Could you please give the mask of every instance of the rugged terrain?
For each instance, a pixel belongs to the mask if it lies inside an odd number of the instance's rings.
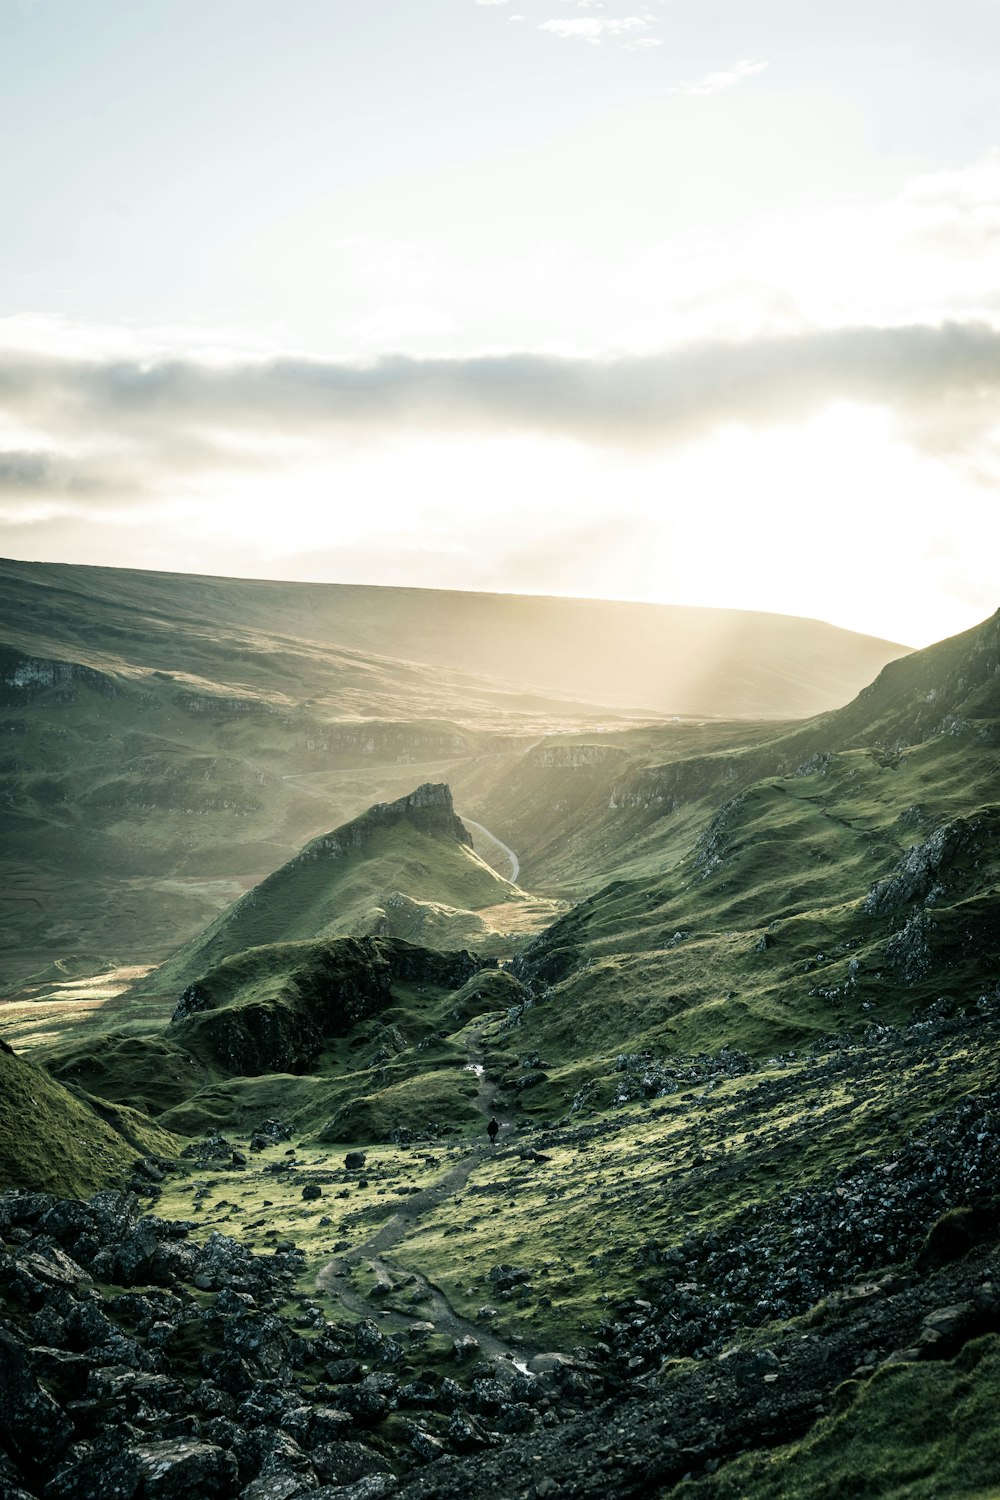
[[[462,809],[485,826],[469,828],[489,858],[492,826],[481,787],[549,734],[650,722],[654,740],[634,745],[639,761],[657,758],[656,733],[674,716],[734,715],[771,721],[843,703],[904,648],[814,622],[743,613],[411,590],[282,584],[0,561],[0,774],[3,786],[0,868],[0,986],[50,985],[129,965],[158,963],[313,838],[429,781],[452,783]],[[529,888],[549,895],[552,876],[539,868]]]
[[[0,1069],[8,1194],[0,1199],[2,1493],[14,1496],[376,1500],[380,1496],[944,1496],[1000,1494],[996,1409],[1000,1372],[1000,614],[964,635],[890,663],[850,702],[809,718],[574,720],[531,724],[451,763],[446,779],[404,765],[401,795],[320,825],[159,963],[80,990],[39,983],[6,1001]]]

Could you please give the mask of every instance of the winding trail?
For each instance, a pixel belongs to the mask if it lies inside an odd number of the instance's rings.
[[[386,1221],[352,1250],[328,1262],[317,1275],[317,1287],[338,1300],[347,1311],[365,1319],[387,1313],[381,1319],[391,1331],[400,1332],[417,1320],[433,1322],[436,1330],[456,1340],[471,1335],[487,1358],[510,1360],[523,1370],[537,1351],[501,1339],[483,1325],[465,1320],[453,1309],[441,1288],[419,1273],[395,1268],[385,1256],[426,1216],[436,1210],[445,1199],[463,1190],[474,1169],[489,1155],[509,1155],[500,1145],[515,1129],[511,1115],[498,1113],[498,1145],[471,1144],[466,1155],[434,1184],[404,1199]],[[495,1112],[492,1087],[485,1078],[481,1028],[475,1028],[466,1038],[467,1069],[476,1072],[478,1087],[475,1105],[485,1119]],[[388,1290],[377,1298],[361,1295],[350,1284],[350,1271],[365,1263]]]
[[[520,870],[520,861],[516,853],[493,833],[482,824],[467,817],[462,817],[462,821],[466,827],[474,833],[478,832],[482,840],[487,841],[487,845],[496,845],[510,863],[510,873],[504,877],[516,885]],[[482,849],[476,847],[476,851],[488,864],[493,862]]]

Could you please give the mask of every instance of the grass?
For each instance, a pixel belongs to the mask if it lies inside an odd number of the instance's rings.
[[[736,1046],[760,1058],[838,1030],[862,1030],[874,1020],[896,1021],[945,992],[967,995],[989,987],[1000,947],[995,911],[1000,875],[996,764],[993,748],[972,731],[920,744],[902,753],[896,771],[885,771],[863,751],[832,752],[822,774],[773,778],[755,783],[711,820],[697,845],[662,863],[633,853],[631,873],[575,908],[526,954],[527,967],[546,975],[545,957],[551,953],[568,973],[524,1016],[510,1045],[547,1057],[552,1077],[569,1068],[562,1103],[578,1085],[583,1036],[597,1076],[606,1076],[618,1052],[695,1053]],[[895,971],[888,943],[907,915],[869,916],[860,903],[873,884],[893,871],[905,850],[957,816],[979,819],[978,850],[951,866],[930,914],[931,950],[925,972],[913,976]]]
[[[877,1497],[881,1500],[938,1500],[942,1496],[992,1500],[1000,1493],[1000,1454],[996,1442],[996,1414],[1000,1391],[1000,1338],[990,1336],[969,1343],[953,1361],[894,1366],[882,1370],[864,1384],[850,1383],[839,1391],[839,1412],[822,1418],[801,1441],[769,1452],[750,1454],[727,1465],[709,1479],[673,1487],[668,1493],[679,1500],[793,1500],[808,1495],[813,1500]]]
[[[294,1146],[281,1143],[251,1155],[249,1168],[237,1171],[225,1163],[209,1163],[205,1167],[185,1166],[167,1179],[156,1209],[163,1216],[193,1221],[192,1237],[203,1243],[213,1231],[225,1232],[262,1253],[282,1240],[293,1240],[307,1258],[300,1289],[316,1296],[315,1278],[341,1245],[358,1245],[406,1196],[397,1190],[430,1187],[444,1175],[453,1157],[448,1151],[382,1146],[369,1147],[363,1173],[346,1171],[342,1161],[352,1142],[318,1145],[296,1140]],[[320,1185],[323,1196],[315,1201],[303,1201],[302,1188],[309,1184]],[[294,1162],[293,1169],[264,1174],[263,1167]],[[342,1310],[326,1298],[329,1316],[342,1316]],[[241,1134],[232,1133],[233,1144],[247,1146]]]
[[[499,876],[462,840],[466,832],[456,823],[447,786],[417,792],[390,805],[374,807],[360,818],[313,841],[222,915],[209,928],[138,985],[138,993],[179,993],[226,957],[271,943],[371,933],[417,940],[426,946],[453,947],[473,944],[482,951],[504,950],[504,933],[512,931],[520,939],[526,930],[537,930],[556,913],[552,904],[533,900]]]
[[[0,1189],[21,1188],[80,1198],[122,1181],[138,1154],[151,1152],[173,1155],[183,1143],[132,1110],[113,1112],[129,1138],[113,1128],[83,1099],[75,1096],[43,1070],[0,1046]]]

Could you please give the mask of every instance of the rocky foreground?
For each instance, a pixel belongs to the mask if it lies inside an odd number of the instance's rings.
[[[785,1194],[770,1215],[738,1219],[727,1233],[644,1245],[636,1269],[637,1295],[610,1306],[590,1348],[539,1356],[526,1369],[505,1358],[485,1359],[473,1339],[457,1340],[447,1362],[428,1354],[426,1322],[390,1337],[373,1316],[334,1323],[300,1290],[303,1257],[289,1241],[262,1256],[217,1231],[197,1244],[192,1224],[145,1215],[134,1192],[105,1192],[83,1202],[24,1192],[0,1196],[0,1497],[13,1500],[369,1500],[395,1493],[416,1500],[510,1496],[644,1496],[713,1475],[734,1456],[796,1439],[887,1366],[951,1359],[1000,1329],[1000,1273],[995,1200],[1000,1167],[1000,1091],[989,1087],[934,1118],[884,1159],[863,1158],[813,1190]],[[497,1287],[521,1283],[531,1268],[497,1267]]]

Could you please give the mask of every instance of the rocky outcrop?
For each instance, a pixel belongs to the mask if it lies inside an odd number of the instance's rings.
[[[873,886],[862,905],[862,910],[869,915],[882,915],[902,911],[906,906],[919,902],[929,906],[943,898],[947,891],[947,878],[957,864],[976,855],[986,831],[984,821],[979,818],[958,818],[936,830],[927,840],[911,847],[901,859],[893,873]]]
[[[684,804],[695,801],[709,792],[722,791],[728,785],[744,782],[763,772],[767,768],[749,754],[745,757],[725,756],[692,757],[657,766],[637,767],[612,785],[609,803],[610,809],[629,809],[650,810],[660,814],[668,814]]]
[[[575,770],[606,766],[618,763],[624,764],[628,758],[628,753],[620,747],[611,745],[553,741],[543,743],[527,752],[523,759],[528,766],[546,769]]]
[[[82,685],[98,692],[105,698],[112,699],[119,695],[119,685],[106,673],[77,662],[23,655],[9,649],[0,648],[0,707],[17,707],[30,704],[41,696],[60,702],[76,701],[78,686]]]
[[[329,833],[312,840],[285,868],[318,860],[338,860],[353,850],[362,849],[377,832],[405,821],[427,834],[452,838],[459,843],[472,847],[472,838],[454,811],[451,791],[447,784],[425,783],[409,794],[392,803],[375,804],[360,817]]]
[[[277,945],[251,950],[225,962],[182,993],[167,1031],[176,1042],[238,1076],[308,1072],[328,1038],[345,1035],[358,1021],[375,1016],[393,1004],[393,981],[415,981],[458,990],[483,964],[468,952],[440,953],[395,940],[346,938],[324,943]]]

